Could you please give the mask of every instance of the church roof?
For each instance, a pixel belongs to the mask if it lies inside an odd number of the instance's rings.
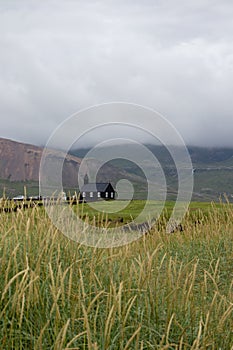
[[[111,187],[113,186],[109,183],[87,183],[86,185],[85,183],[81,189],[81,192],[105,192],[108,186],[110,185]]]

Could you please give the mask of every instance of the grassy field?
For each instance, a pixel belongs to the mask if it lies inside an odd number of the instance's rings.
[[[103,224],[103,222],[108,222],[109,225],[112,226],[116,223],[120,225],[126,224],[131,221],[138,216],[145,206],[146,200],[132,200],[126,207],[121,210],[114,211],[121,206],[123,207],[128,202],[122,201],[107,201],[95,202],[94,205],[96,207],[92,207],[87,203],[81,204],[73,207],[74,212],[82,218],[88,217],[90,221],[94,220],[95,223]],[[225,205],[221,203],[201,202],[191,202],[189,206],[189,210],[188,215],[193,221],[193,222],[198,220],[198,215],[205,215],[205,217],[208,217],[210,209],[211,211],[214,205],[215,209],[224,210]],[[161,214],[162,219],[157,223],[160,224],[164,221],[164,217],[166,220],[169,218],[174,207],[175,201],[167,201],[165,204]],[[147,210],[149,216],[153,217],[159,210],[164,202],[154,201],[148,201],[149,204]],[[183,223],[185,225],[186,218],[184,218]],[[229,207],[232,204],[228,204]],[[107,213],[112,211],[112,213]],[[101,215],[99,214],[101,211]]]
[[[233,349],[233,211],[231,205],[216,205],[193,203],[185,219],[184,231],[171,234],[166,233],[161,225],[159,230],[155,227],[151,232],[139,240],[124,247],[111,249],[95,249],[77,244],[69,240],[52,225],[43,208],[36,207],[28,210],[19,210],[15,213],[1,213],[0,260],[0,349],[87,349],[91,350],[104,349],[193,349]]]

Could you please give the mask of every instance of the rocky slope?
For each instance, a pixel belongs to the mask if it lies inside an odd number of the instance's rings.
[[[0,179],[6,179],[13,182],[18,181],[39,181],[39,170],[40,164],[43,148],[6,139],[0,138]],[[79,166],[81,162],[81,159],[75,156],[67,155],[64,163],[63,172],[63,180],[71,186],[75,186],[77,183],[77,175]],[[51,151],[51,156],[59,156],[59,152]]]
[[[38,193],[38,187],[40,163],[43,151],[43,148],[29,144],[22,143],[6,139],[0,138],[0,192],[5,188],[9,194],[14,194],[25,184],[30,187],[30,182],[34,182],[33,186],[37,188],[33,192]],[[96,181],[99,182],[111,182],[114,187],[119,179],[127,179],[131,182],[144,193],[147,185],[145,179],[140,176],[131,173],[124,170],[124,167],[121,168],[106,164],[97,171],[95,170],[99,168],[98,160],[88,159],[84,163],[79,175],[84,178],[87,173],[89,179],[92,180],[92,173],[97,174]],[[64,189],[74,189],[78,191],[78,175],[82,159],[74,155],[66,155],[63,167],[62,182]],[[64,152],[53,150],[46,150],[49,161],[50,169],[53,167],[54,156],[56,158],[64,157]],[[57,175],[55,170],[51,177],[51,171],[46,175],[46,169],[44,175],[50,184],[56,183]],[[23,192],[21,188],[19,193]],[[17,186],[21,184],[21,187]]]

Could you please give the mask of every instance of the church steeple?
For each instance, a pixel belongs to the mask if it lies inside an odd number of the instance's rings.
[[[89,183],[89,179],[87,173],[84,177],[84,185]]]

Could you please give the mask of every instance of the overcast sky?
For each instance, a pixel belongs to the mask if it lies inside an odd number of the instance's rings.
[[[81,109],[96,104],[113,101],[122,101],[140,104],[156,109],[172,122],[188,144],[219,146],[233,146],[233,2],[229,0],[156,0],[80,1],[64,0],[52,1],[0,0],[0,107],[1,129],[0,136],[41,145],[45,143],[52,131],[67,117]]]

